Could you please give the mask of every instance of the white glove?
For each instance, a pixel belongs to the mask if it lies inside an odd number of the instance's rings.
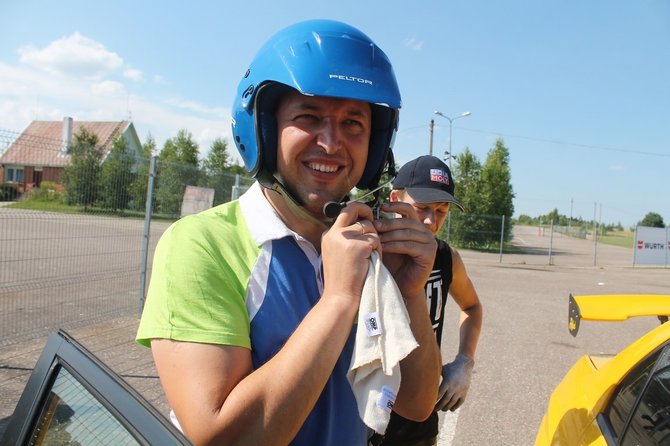
[[[454,361],[443,366],[442,371],[442,379],[438,393],[438,400],[435,409],[444,411],[448,410],[453,411],[460,407],[464,401],[470,385],[472,372],[475,361],[464,355],[458,354]]]

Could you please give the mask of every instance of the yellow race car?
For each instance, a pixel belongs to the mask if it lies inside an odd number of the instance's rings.
[[[661,324],[612,357],[600,357],[585,355],[576,362],[553,392],[536,437],[535,446],[554,445],[670,445],[670,324],[666,323],[670,310],[670,295],[593,295],[577,296],[569,295],[569,331],[575,337],[582,320],[605,321],[620,321],[637,316],[658,316]]]

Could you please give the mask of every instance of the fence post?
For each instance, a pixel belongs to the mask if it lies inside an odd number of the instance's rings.
[[[502,215],[501,231],[500,242],[500,246],[499,263],[502,263],[503,247],[504,240],[505,220],[505,215]]]
[[[593,229],[593,238],[594,242],[593,259],[593,266],[597,266],[597,249],[598,227],[598,223],[596,219],[596,217],[597,203],[594,203],[594,208]]]
[[[239,198],[240,194],[240,174],[236,174],[235,177],[235,183],[232,187],[231,194],[231,200],[235,200]]]
[[[150,227],[153,204],[153,193],[156,170],[156,156],[151,156],[148,177],[145,212],[144,226],[142,248],[142,259],[140,277],[139,300],[139,314],[141,315],[144,306],[146,293],[146,284],[150,231]]]
[[[450,239],[451,219],[451,206],[450,206],[447,212],[448,212],[447,221],[447,227],[446,242],[449,243]]]
[[[638,225],[636,225],[634,233],[633,246],[633,266],[634,268],[637,262],[637,249],[638,233]]]
[[[552,257],[553,245],[553,231],[554,233],[553,219],[551,219],[550,224],[550,234],[549,253],[549,265],[553,265]]]

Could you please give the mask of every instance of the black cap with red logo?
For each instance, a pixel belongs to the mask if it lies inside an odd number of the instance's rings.
[[[431,203],[444,202],[453,203],[463,211],[463,207],[454,196],[454,191],[455,187],[451,173],[448,166],[440,159],[431,155],[423,155],[407,163],[401,167],[393,183],[393,189],[404,189],[408,192],[412,199],[418,203]]]

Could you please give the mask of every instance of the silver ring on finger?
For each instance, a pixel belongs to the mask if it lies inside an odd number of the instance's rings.
[[[360,226],[361,235],[364,235],[366,232],[365,228],[362,222],[361,221],[357,221],[356,223],[359,227]]]

